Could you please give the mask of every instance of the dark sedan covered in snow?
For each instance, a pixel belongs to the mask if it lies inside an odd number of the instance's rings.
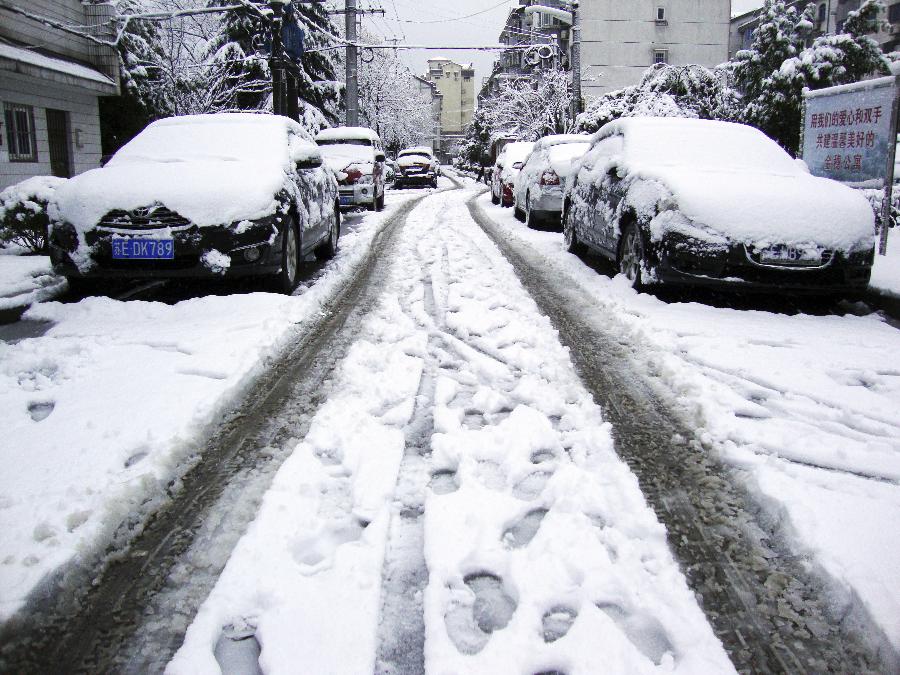
[[[667,118],[627,118],[605,125],[593,138],[592,144],[567,182],[563,219],[566,249],[574,253],[585,245],[614,261],[636,288],[657,284],[701,285],[739,290],[777,291],[852,297],[866,290],[874,257],[874,213],[865,198],[857,191],[831,180],[811,176],[805,167],[757,129],[733,123]]]
[[[105,167],[76,176],[58,190],[51,208],[50,252],[54,268],[74,286],[100,278],[156,278],[270,275],[280,290],[290,293],[297,285],[300,262],[311,252],[326,258],[335,254],[341,225],[335,174],[323,164],[318,148],[301,125],[281,116],[238,113],[176,117],[154,122],[114,155]]]

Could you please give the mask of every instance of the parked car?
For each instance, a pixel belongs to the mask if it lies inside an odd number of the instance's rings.
[[[491,176],[491,194],[493,203],[508,207],[513,206],[513,188],[516,177],[534,146],[534,142],[512,142],[505,145],[496,159]]]
[[[381,140],[377,133],[370,129],[362,127],[339,127],[321,131],[315,138],[316,143],[321,147],[324,160],[337,174],[341,206],[345,208],[364,206],[370,210],[379,211],[383,209],[385,192],[386,160]]]
[[[561,216],[563,201],[563,184],[572,171],[574,161],[583,156],[590,146],[591,136],[581,135],[550,135],[539,140],[526,160],[516,179],[514,187],[514,208],[516,217],[524,221],[531,227],[544,223],[561,226]]]
[[[334,173],[322,164],[321,153],[306,130],[286,117],[259,114],[240,113],[175,117],[154,122],[118,151],[105,166],[74,177],[58,190],[51,207],[50,252],[55,271],[66,276],[72,286],[85,285],[90,279],[115,277],[136,278],[273,275],[282,291],[290,292],[296,287],[300,263],[309,252],[325,258],[335,255],[340,234],[337,182]]]
[[[422,146],[404,149],[398,153],[397,161],[400,171],[397,176],[396,187],[417,186],[424,186],[437,187],[437,179],[440,174],[440,165],[434,154],[433,150],[428,147]]]
[[[745,125],[711,121],[667,118],[626,118],[603,126],[567,183],[563,217],[566,248],[573,253],[585,245],[614,261],[636,288],[657,284],[685,284],[738,289],[853,296],[866,290],[874,258],[874,213],[861,193],[831,180],[810,176],[808,169],[760,131]]]

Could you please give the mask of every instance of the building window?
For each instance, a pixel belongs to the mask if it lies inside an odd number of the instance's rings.
[[[888,19],[890,23],[895,23],[900,22],[900,3],[897,3],[890,6],[888,10]]]
[[[668,63],[668,50],[659,49],[654,51],[653,59],[654,64],[664,64]]]
[[[37,162],[38,158],[35,132],[33,108],[25,105],[6,103],[4,107],[7,132],[8,155],[11,162]]]
[[[656,23],[662,25],[667,25],[667,17],[666,8],[662,6],[658,6],[656,9]]]
[[[823,23],[825,23],[827,15],[827,6],[824,2],[818,6],[818,22],[821,28]]]

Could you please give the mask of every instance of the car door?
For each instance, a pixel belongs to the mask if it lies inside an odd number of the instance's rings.
[[[531,207],[527,202],[527,196],[533,187],[536,171],[536,167],[540,162],[541,151],[537,150],[533,150],[526,159],[515,183],[515,201],[519,209],[526,211]]]
[[[621,179],[618,174],[618,164],[614,161],[623,154],[624,140],[621,135],[612,135],[597,142],[594,151],[594,167],[604,169],[604,176],[593,179],[590,199],[593,206],[591,225],[592,235],[591,241],[608,252],[614,254],[617,246],[617,221],[615,217],[618,205],[622,198],[621,187]]]
[[[297,188],[295,202],[302,230],[302,248],[306,251],[322,240],[328,233],[336,197],[333,186],[333,181],[329,174],[330,170],[323,166],[320,154],[319,159],[308,161],[305,158],[295,162],[293,178]],[[315,144],[298,135],[290,134],[289,145],[292,149],[305,148]],[[300,151],[299,156],[304,157],[307,153]]]

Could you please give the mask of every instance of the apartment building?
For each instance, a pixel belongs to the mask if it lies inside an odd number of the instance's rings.
[[[35,175],[52,175],[68,177],[98,166],[101,158],[99,97],[119,95],[118,57],[114,49],[75,34],[80,31],[101,39],[109,35],[114,9],[109,3],[84,3],[79,0],[31,0],[17,5],[27,7],[27,16],[0,3],[0,185],[0,189]]]
[[[459,64],[445,58],[428,59],[428,74],[423,78],[435,84],[440,93],[442,102],[441,117],[441,154],[446,157],[455,155],[456,149],[463,138],[474,114],[475,98],[475,84],[474,69],[471,64]]]
[[[586,99],[638,83],[644,71],[655,63],[669,63],[675,65],[699,64],[712,68],[728,59],[731,0],[587,0],[582,0],[580,5],[582,88]]]
[[[567,11],[571,8],[566,0],[520,0],[520,6],[511,10],[499,39],[500,43],[514,47],[550,45],[557,49],[554,63],[565,68],[569,66],[571,39],[571,28],[570,24],[547,12],[526,12],[527,7],[540,6]],[[499,59],[499,76],[520,76],[530,74],[543,65],[529,62],[525,51],[521,49],[511,49],[502,53]]]
[[[431,111],[432,123],[427,138],[426,144],[431,146],[436,153],[440,151],[441,147],[441,121],[443,106],[443,97],[435,83],[421,77],[414,76],[416,83],[424,101],[430,106]]]
[[[840,33],[849,13],[858,9],[864,0],[826,0],[814,3],[809,0],[796,0],[787,4],[802,10],[809,4],[816,4],[815,25],[810,41],[820,35],[828,33]],[[884,52],[889,53],[900,49],[900,0],[887,0],[887,14],[881,17],[882,23],[871,35],[879,44]],[[758,8],[731,18],[729,49],[729,56],[733,57],[737,51],[748,48],[752,45],[753,33],[758,25]]]

